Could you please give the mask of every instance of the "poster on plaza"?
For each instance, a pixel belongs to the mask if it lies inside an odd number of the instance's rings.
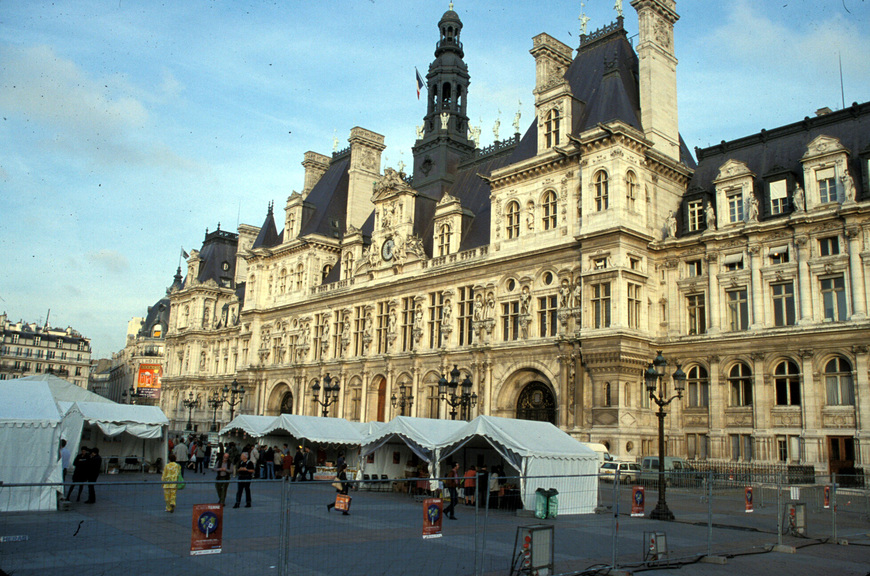
[[[198,504],[193,506],[190,555],[220,554],[222,550],[222,523],[223,507],[219,504]]]
[[[753,491],[752,487],[745,487],[745,513],[751,513],[754,511],[753,504]]]
[[[159,364],[140,364],[137,377],[137,391],[141,397],[159,399],[160,395],[162,376],[162,366]]]
[[[422,536],[425,539],[442,537],[443,500],[439,498],[426,498],[423,503],[423,510],[424,514]]]
[[[641,486],[635,486],[632,490],[632,496],[631,517],[644,517],[645,493],[645,489]]]
[[[825,485],[823,491],[824,500],[823,501],[823,509],[830,509],[830,505],[831,485]]]

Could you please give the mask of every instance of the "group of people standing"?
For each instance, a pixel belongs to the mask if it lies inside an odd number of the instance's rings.
[[[76,501],[80,501],[81,494],[86,483],[88,488],[88,497],[85,503],[92,504],[96,501],[94,484],[102,471],[102,460],[97,447],[89,448],[81,445],[79,453],[72,462],[73,469],[72,484],[69,488],[66,499],[71,501],[73,492],[77,486],[78,490]],[[65,455],[66,442],[62,440],[61,456],[64,480],[68,466],[68,450]]]
[[[490,472],[485,464],[481,466],[480,471],[472,464],[460,478],[459,473],[459,463],[452,463],[445,484],[451,497],[452,502],[458,502],[458,488],[463,488],[463,500],[465,505],[472,506],[476,505],[476,494],[480,494],[484,500],[480,503],[490,508],[498,508],[500,503],[500,496],[502,488],[506,482],[503,467],[499,465],[494,466]],[[455,506],[451,503],[443,512],[450,519],[454,513]],[[480,487],[476,487],[479,479]]]

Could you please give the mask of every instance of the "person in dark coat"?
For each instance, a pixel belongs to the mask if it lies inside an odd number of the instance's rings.
[[[304,450],[304,473],[303,480],[307,480],[314,481],[314,473],[316,469],[315,455],[307,445]]]
[[[91,451],[91,455],[87,463],[88,476],[87,481],[89,482],[88,486],[89,496],[85,503],[95,503],[95,484],[101,472],[102,463],[102,459],[99,453],[99,449],[95,446]]]
[[[299,446],[293,460],[294,462],[293,481],[295,482],[297,478],[302,477],[304,480],[304,465],[305,455],[304,457],[302,446]]]
[[[73,461],[74,472],[72,478],[72,484],[69,489],[67,496],[67,500],[71,500],[74,489],[78,486],[78,490],[77,501],[80,501],[81,494],[84,487],[84,483],[88,478],[88,461],[90,458],[90,452],[87,447],[81,445],[80,452]]]

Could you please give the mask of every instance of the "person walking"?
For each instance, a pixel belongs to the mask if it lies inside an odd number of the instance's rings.
[[[464,500],[466,505],[475,505],[475,495],[476,477],[477,475],[476,468],[473,464],[464,474],[463,488],[464,490]]]
[[[99,453],[99,448],[95,447],[91,450],[90,457],[87,462],[88,478],[87,476],[88,486],[88,499],[84,502],[92,504],[95,503],[95,484],[101,472],[102,464],[102,459]]]
[[[181,474],[184,475],[184,469],[187,465],[189,461],[189,449],[182,438],[179,438],[179,441],[175,445],[173,449],[173,453],[176,457],[176,462],[178,463],[182,470]]]
[[[263,477],[266,479],[275,479],[275,450],[271,447],[267,447],[264,454],[264,460],[265,468]]]
[[[255,469],[254,463],[248,459],[248,453],[244,452],[240,456],[240,461],[237,473],[237,481],[238,487],[235,502],[233,508],[239,508],[243,492],[245,493],[246,499],[245,507],[251,507],[251,493],[250,489],[251,481],[254,477]]]
[[[348,495],[350,484],[348,481],[346,471],[347,465],[343,463],[339,466],[337,475],[335,479],[339,484],[336,488],[336,494]],[[330,512],[335,506],[335,502],[327,503],[327,511]],[[349,515],[349,511],[344,510],[342,515]]]
[[[218,504],[224,506],[226,501],[226,497],[229,485],[231,474],[230,454],[225,452],[218,455],[218,462],[215,469],[216,473],[216,489],[218,497]]]
[[[304,467],[303,465],[304,473],[303,480],[306,480],[307,475],[307,480],[312,481],[314,480],[314,474],[316,467],[315,457],[309,446],[306,446],[304,450]]]
[[[205,475],[205,469],[207,465],[205,458],[205,450],[201,442],[197,442],[196,447],[195,453],[196,459],[196,464],[195,471]]]
[[[458,492],[457,488],[459,483],[459,462],[454,462],[451,469],[448,473],[448,476],[446,482],[450,499],[450,504],[445,508],[443,512],[446,517],[450,519],[456,519],[455,514],[455,509],[458,498]]]
[[[164,481],[163,487],[165,502],[165,512],[174,513],[176,505],[176,499],[178,488],[177,482],[182,479],[181,468],[177,462],[175,454],[169,454],[169,462],[164,468],[161,479]]]
[[[304,462],[305,458],[302,446],[300,445],[298,448],[293,460],[294,460],[293,480],[294,482],[299,478],[304,479]]]
[[[65,482],[66,475],[71,463],[71,455],[69,450],[67,447],[67,442],[65,439],[61,439],[60,444],[60,457],[62,464],[62,482],[66,483]]]
[[[76,501],[80,501],[81,494],[88,477],[88,461],[90,457],[90,453],[87,447],[81,445],[80,452],[75,458],[73,462],[74,471],[72,477],[72,484],[67,495],[67,500],[71,500],[72,494],[77,485],[78,493]]]
[[[207,444],[204,453],[204,463],[202,471],[203,475],[205,475],[205,471],[210,465],[212,452],[213,450],[211,444]],[[216,465],[220,463],[219,461],[216,461]]]

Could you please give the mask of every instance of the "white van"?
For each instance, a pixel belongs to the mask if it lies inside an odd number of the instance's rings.
[[[600,443],[580,442],[585,446],[589,448],[595,452],[599,459],[598,463],[599,467],[605,462],[613,461],[613,457],[609,453],[607,447]]]

